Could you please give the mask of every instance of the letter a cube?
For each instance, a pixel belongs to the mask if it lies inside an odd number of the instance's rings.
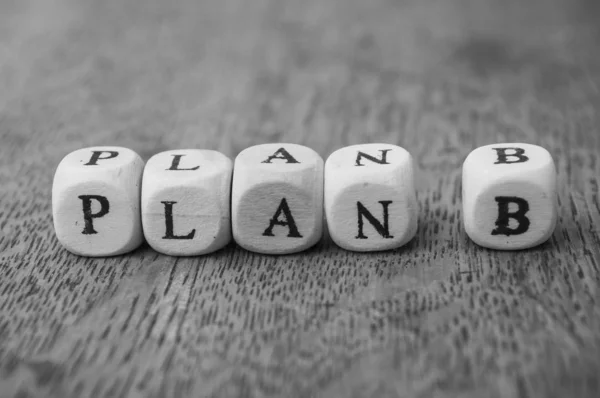
[[[325,212],[330,236],[337,245],[347,250],[364,252],[392,249],[400,247],[412,239],[416,233],[418,222],[418,207],[414,185],[412,157],[405,149],[394,145],[384,144],[363,144],[342,148],[331,154],[325,163]]]
[[[234,239],[242,247],[251,251],[268,254],[284,254],[297,252],[307,249],[317,243],[322,235],[323,213],[323,160],[316,152],[309,148],[294,144],[263,144],[244,149],[235,159],[232,189],[232,226]]]
[[[232,172],[232,163],[229,158],[217,151],[207,150],[184,149],[158,153],[149,159],[144,170],[141,209],[144,234],[149,245],[158,252],[176,256],[186,256],[206,254],[221,248],[231,241],[230,192]]]
[[[557,216],[556,185],[556,172],[553,160],[549,152],[540,146],[518,143],[504,143],[484,146],[473,150],[468,156],[463,164],[462,191],[464,226],[469,237],[477,244],[491,249],[512,250],[531,248],[544,242],[552,235],[556,224]]]
[[[60,243],[67,249],[76,254],[87,256],[108,256],[126,253],[138,247],[143,241],[142,225],[140,219],[140,198],[141,182],[144,163],[140,156],[130,149],[119,147],[92,147],[77,150],[65,156],[58,166],[53,180],[52,197],[53,220],[56,235]]]

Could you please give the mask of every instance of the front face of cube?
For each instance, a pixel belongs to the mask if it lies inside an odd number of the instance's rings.
[[[474,206],[470,215],[472,222],[468,232],[475,242],[483,246],[496,249],[523,249],[539,245],[550,237],[554,229],[556,221],[556,214],[553,195],[536,183],[508,181],[491,185],[478,193],[474,199]]]
[[[268,144],[248,148],[237,157],[235,164],[232,198],[232,221],[234,238],[241,247],[251,251],[268,254],[284,254],[298,252],[309,248],[318,242],[322,235],[323,211],[323,162],[319,155],[311,149],[302,146],[290,144]]]
[[[155,155],[147,163],[144,173],[142,196],[142,219],[145,238],[151,247],[157,251],[168,255],[185,256],[205,254],[219,249],[226,245],[231,239],[229,200],[232,165],[230,160],[219,152],[203,150],[172,150]]]
[[[241,246],[252,251],[276,254],[281,254],[299,251],[310,247],[320,238],[322,227],[322,205],[315,203],[315,199],[311,192],[298,185],[282,182],[267,182],[255,186],[244,193],[236,210],[237,214],[236,235]]]
[[[58,239],[68,250],[76,254],[91,256],[105,256],[121,254],[134,249],[142,240],[139,206],[141,179],[143,163],[136,153],[125,148],[113,147],[97,147],[78,150],[66,156],[61,162],[55,175],[52,194],[54,227]]]
[[[327,214],[327,221],[330,234],[335,243],[344,249],[356,251],[377,251],[393,249],[401,246],[413,237],[416,229],[417,218],[413,199],[405,192],[392,186],[375,184],[364,181],[348,187],[340,192],[333,200],[335,204]]]
[[[414,237],[417,228],[418,208],[414,188],[412,160],[408,152],[402,148],[387,144],[368,144],[347,147],[334,152],[327,161],[325,169],[325,206],[329,233],[336,244],[344,249],[358,251],[374,251],[387,250],[400,247]]]
[[[506,250],[524,249],[536,246],[546,241],[553,233],[557,219],[555,178],[556,174],[551,156],[541,147],[524,144],[497,144],[476,149],[465,162],[463,173],[463,195],[464,221],[466,232],[475,243],[488,248]]]

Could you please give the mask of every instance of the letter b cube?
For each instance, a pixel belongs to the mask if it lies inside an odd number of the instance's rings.
[[[551,236],[555,228],[557,217],[556,188],[556,171],[552,157],[544,148],[534,145],[518,143],[505,143],[485,146],[473,150],[466,159],[463,165],[462,190],[464,226],[469,237],[476,243],[487,248],[509,250],[525,249],[541,244]]]
[[[141,182],[144,163],[140,156],[130,149],[119,147],[92,147],[77,150],[65,156],[58,166],[55,173],[52,191],[53,222],[57,238],[64,247],[75,254],[90,256],[106,256],[122,254],[132,250],[139,246],[143,240],[142,226],[140,219],[140,198]]]

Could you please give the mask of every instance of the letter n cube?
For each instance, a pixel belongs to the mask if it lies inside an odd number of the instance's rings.
[[[67,249],[76,254],[87,256],[106,256],[122,254],[134,249],[142,243],[143,237],[140,215],[140,195],[142,175],[144,163],[140,156],[130,149],[119,147],[92,147],[77,150],[65,156],[58,166],[53,180],[52,197],[53,220],[56,235],[60,243]]]
[[[347,250],[366,252],[398,248],[412,239],[416,233],[418,222],[418,208],[414,183],[412,156],[404,149],[395,145],[383,144],[364,144],[345,147],[336,151],[330,155],[325,164],[325,212],[330,236],[337,245]]]
[[[484,146],[473,150],[468,156],[463,164],[462,191],[464,227],[469,237],[477,244],[492,249],[513,250],[530,248],[545,242],[553,233],[557,218],[556,183],[556,172],[553,160],[549,152],[540,146],[520,143],[505,143]]]

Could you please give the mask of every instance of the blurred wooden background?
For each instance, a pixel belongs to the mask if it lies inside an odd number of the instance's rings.
[[[208,0],[0,0],[0,396],[13,397],[164,397],[598,397],[600,393],[600,212],[598,190],[600,175],[600,2],[593,0]],[[130,147],[146,158],[159,151],[181,148],[215,148],[233,157],[246,146],[268,142],[293,142],[311,146],[324,157],[341,146],[364,142],[388,142],[406,147],[417,160],[421,215],[418,236],[402,250],[373,254],[356,254],[336,248],[327,237],[318,247],[299,255],[275,257],[253,254],[232,246],[215,254],[196,258],[178,258],[159,255],[146,246],[129,255],[105,259],[79,258],[58,246],[51,223],[50,190],[54,169],[64,154],[81,147],[104,144]],[[519,141],[543,145],[554,155],[559,174],[560,223],[551,242],[523,253],[481,250],[468,240],[461,226],[460,167],[467,153],[477,146],[502,141]]]

